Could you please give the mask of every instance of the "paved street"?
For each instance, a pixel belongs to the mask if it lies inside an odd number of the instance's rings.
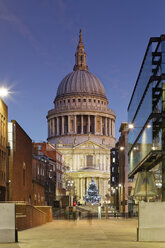
[[[131,219],[125,220],[121,219],[119,220],[112,219],[108,220],[93,220],[90,222],[87,220],[74,221],[60,220],[55,220],[52,222],[38,227],[23,231],[19,232],[19,244],[1,244],[0,247],[7,248],[5,247],[16,248],[82,248],[80,247],[89,248],[105,248],[103,247],[114,248],[154,248],[165,247],[165,243],[160,243],[136,242],[136,236],[137,220]]]

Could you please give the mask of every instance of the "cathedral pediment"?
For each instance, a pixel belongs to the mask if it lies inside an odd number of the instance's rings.
[[[73,149],[106,149],[104,147],[99,144],[97,144],[97,143],[90,140],[86,141],[74,146]]]

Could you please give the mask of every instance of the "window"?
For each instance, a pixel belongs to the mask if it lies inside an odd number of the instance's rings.
[[[81,102],[81,99],[78,99],[78,102]]]
[[[116,181],[115,180],[115,177],[112,177],[112,182]]]
[[[68,103],[70,103],[70,99],[68,99]]]
[[[62,102],[63,101],[60,101],[60,105]]]
[[[25,187],[25,179],[26,173],[25,175],[26,171],[26,165],[24,161],[23,164],[23,184]]]
[[[91,102],[91,99],[89,99],[89,102]]]
[[[83,99],[84,102],[86,102],[86,99]]]
[[[40,146],[39,144],[37,148],[39,149],[37,150],[39,150],[43,149],[42,148],[41,144]]]
[[[103,100],[101,103],[103,104]]]
[[[115,158],[113,156],[112,162],[115,163]]]
[[[75,99],[73,99],[73,102],[75,102]]]
[[[98,103],[100,103],[100,100],[98,100]]]
[[[87,155],[87,167],[93,167],[93,156],[91,155]]]
[[[95,98],[94,101],[95,102],[96,102]]]
[[[112,167],[112,172],[114,172],[114,167]]]

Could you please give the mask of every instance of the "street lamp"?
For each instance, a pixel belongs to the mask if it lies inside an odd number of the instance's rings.
[[[123,151],[124,149],[124,147],[122,145],[119,149],[121,150],[119,151]]]
[[[66,182],[66,188],[69,193],[69,206],[72,206],[72,199],[71,199],[74,195],[74,185],[75,187],[74,183],[75,185],[74,180],[70,179],[69,178]]]

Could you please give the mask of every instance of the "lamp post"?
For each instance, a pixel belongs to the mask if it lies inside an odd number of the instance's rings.
[[[74,183],[75,185],[74,180],[70,179],[69,178],[66,182],[66,188],[69,193],[69,207],[72,206],[73,201],[72,203],[72,197],[74,194],[74,185],[75,187]]]

